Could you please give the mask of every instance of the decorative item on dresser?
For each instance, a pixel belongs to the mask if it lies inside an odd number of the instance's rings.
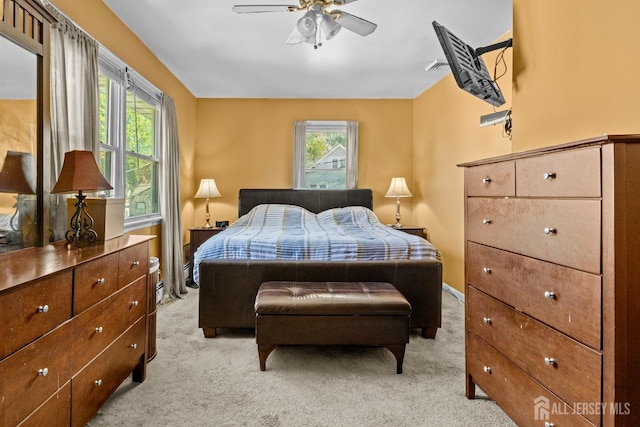
[[[0,338],[0,425],[85,425],[120,384],[133,372],[133,380],[139,382],[145,380],[149,336],[155,336],[149,329],[149,242],[154,236],[125,236],[80,249],[67,249],[66,242],[0,255]]]
[[[640,135],[605,136],[463,164],[465,171],[466,263],[466,348],[467,398],[474,398],[476,384],[496,401],[517,424],[523,426],[546,425],[640,426],[640,333],[636,326],[640,321],[640,271],[637,267],[640,243]]]

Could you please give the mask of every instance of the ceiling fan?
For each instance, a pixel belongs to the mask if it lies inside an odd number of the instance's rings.
[[[296,44],[304,42],[313,44],[315,49],[322,45],[322,37],[330,41],[343,27],[364,37],[375,31],[377,25],[364,19],[337,9],[327,10],[332,6],[342,6],[358,0],[300,0],[298,5],[236,5],[231,9],[237,13],[292,12],[307,11],[297,22],[296,26],[286,42],[288,44]]]

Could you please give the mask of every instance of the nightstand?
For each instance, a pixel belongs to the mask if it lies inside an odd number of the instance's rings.
[[[187,287],[198,288],[198,286],[193,280],[194,254],[201,244],[202,244],[211,237],[224,230],[224,228],[214,228],[197,227],[195,228],[190,228],[190,247],[189,270],[189,276],[187,279]]]
[[[392,228],[405,232],[409,234],[415,235],[426,239],[427,238],[426,229],[423,227],[418,226],[414,225],[403,225],[399,227],[392,226]]]

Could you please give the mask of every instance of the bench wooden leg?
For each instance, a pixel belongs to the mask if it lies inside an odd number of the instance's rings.
[[[205,327],[201,329],[203,329],[203,333],[206,338],[215,338],[216,336],[216,328],[214,327]]]
[[[405,352],[405,345],[388,345],[386,346],[385,346],[395,357],[397,361],[397,374],[402,374],[403,361]]]
[[[436,335],[438,327],[428,327],[426,328],[422,328],[422,337],[425,338],[429,338],[434,339]]]
[[[276,347],[276,345],[260,344],[258,344],[258,348],[260,365],[260,370],[265,372],[266,368],[266,360],[270,354]]]

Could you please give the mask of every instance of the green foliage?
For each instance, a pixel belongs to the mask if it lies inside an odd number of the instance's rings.
[[[309,167],[315,163],[335,147],[341,144],[346,147],[346,134],[343,132],[326,132],[321,131],[317,132],[307,132],[306,137],[306,166]]]

